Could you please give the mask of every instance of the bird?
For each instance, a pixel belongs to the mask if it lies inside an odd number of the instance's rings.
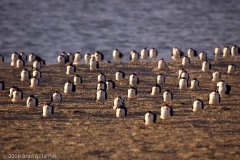
[[[231,55],[235,57],[239,56],[240,54],[240,48],[238,46],[234,45],[231,47]]]
[[[69,64],[66,68],[66,73],[67,75],[71,75],[76,73],[76,66],[72,64]]]
[[[99,64],[96,60],[95,57],[91,57],[89,65],[90,69],[90,71],[93,71],[98,69],[99,68]]]
[[[18,88],[12,92],[11,97],[10,97],[13,103],[14,104],[18,102],[22,102],[23,100],[23,92],[19,89]]]
[[[214,71],[212,74],[212,81],[215,82],[219,82],[221,78],[221,73],[218,71]]]
[[[123,105],[119,105],[121,106],[117,107],[116,112],[116,117],[119,118],[123,118],[124,119],[127,115],[127,108]]]
[[[32,77],[30,80],[30,87],[32,88],[39,87],[39,79],[35,77]]]
[[[74,92],[76,91],[76,87],[71,81],[67,81],[64,86],[64,92],[65,94],[69,94],[73,96],[71,97],[74,97]]]
[[[187,71],[183,68],[181,69],[179,69],[178,75],[178,79],[180,79],[183,72],[184,74],[184,72],[187,73]]]
[[[74,55],[70,52],[68,52],[67,55],[68,59],[68,63],[71,64],[74,62],[75,55]]]
[[[117,49],[114,49],[112,54],[114,61],[115,62],[121,60],[123,58],[123,54]]]
[[[194,90],[198,90],[199,88],[199,80],[198,80],[195,78],[194,78],[191,80],[191,84],[190,89]]]
[[[98,82],[97,83],[97,90],[100,90],[101,89],[106,91],[107,87],[106,82],[100,81]]]
[[[186,70],[183,70],[181,74],[180,75],[180,79],[183,78],[185,78],[188,82],[189,78],[189,75]]]
[[[2,97],[2,93],[5,89],[5,85],[4,81],[0,81],[0,97]]]
[[[40,70],[42,68],[42,64],[41,61],[35,60],[32,65],[32,69],[36,69]]]
[[[139,83],[139,79],[136,73],[132,73],[134,74],[130,75],[129,80],[129,85],[132,87],[137,88],[137,87]]]
[[[166,61],[165,60],[161,58],[158,62],[158,70],[166,70]]]
[[[20,78],[21,82],[25,83],[23,82],[29,82],[30,78],[30,72],[25,68],[21,71]]]
[[[79,86],[82,84],[82,77],[78,76],[80,75],[75,75],[74,78],[73,83],[74,81],[74,85]]]
[[[184,54],[181,50],[176,47],[173,47],[172,52],[171,51],[172,60],[180,60],[183,55],[184,57]]]
[[[151,48],[149,51],[149,56],[152,60],[154,57],[155,60],[155,62],[158,55],[158,51],[154,48]]]
[[[130,53],[130,62],[136,63],[138,61],[139,57],[139,53],[134,50],[133,49]]]
[[[41,77],[41,71],[38,69],[34,69],[32,75],[33,77],[37,77],[39,80]]]
[[[227,71],[228,75],[233,74],[236,72],[236,65],[232,64],[229,64],[227,68]]]
[[[16,68],[21,68],[25,66],[25,60],[24,62],[21,58],[21,55],[20,57],[16,62]]]
[[[100,81],[105,82],[106,81],[106,77],[104,73],[100,73],[97,77],[97,81],[100,82]]]
[[[156,123],[157,116],[155,115],[157,114],[152,113],[154,112],[149,111],[145,114],[144,119],[146,129],[148,129],[148,127],[152,127],[154,130],[154,123]]]
[[[216,48],[215,46],[214,52],[214,56],[215,60],[217,60],[221,58],[222,56],[222,52],[219,46],[217,46]]]
[[[166,90],[163,94],[163,99],[164,103],[170,103],[172,101],[173,97],[172,91],[171,93],[169,90]]]
[[[197,112],[201,112],[202,113],[203,108],[204,110],[204,104],[202,100],[198,99],[194,100],[193,103],[192,108],[195,116],[197,113]]]
[[[26,65],[27,59],[27,55],[23,52],[22,52],[19,54],[21,58],[24,62]]]
[[[207,59],[207,53],[206,53],[203,51],[202,50],[199,54],[199,60],[202,61],[207,61],[208,57]]]
[[[205,72],[203,73],[208,72],[211,70],[211,63],[206,60],[207,61],[202,62],[202,72]]]
[[[68,63],[69,59],[68,58],[65,54],[61,55],[63,54],[59,55],[57,59],[58,65],[63,66],[64,66]]]
[[[104,59],[104,55],[100,52],[98,51],[97,50],[94,54],[97,62],[100,63],[102,63]]]
[[[187,53],[188,57],[192,60],[195,60],[198,55],[196,50],[195,50],[191,48],[189,48]]]
[[[124,99],[120,96],[119,96],[115,98],[113,102],[113,110],[116,110],[118,108],[116,107],[120,107],[122,104],[124,107]]]
[[[16,62],[20,57],[20,56],[17,52],[13,52],[11,56],[11,66],[17,67],[16,66]]]
[[[157,84],[155,84],[152,88],[150,93],[151,93],[152,96],[159,96],[161,92],[161,87]]]
[[[123,81],[125,77],[125,73],[122,71],[117,71],[115,75],[115,76],[116,81],[120,82],[120,85],[122,81]]]
[[[21,90],[16,86],[12,86],[9,91],[9,97],[11,98],[12,95],[14,91],[19,90]]]
[[[227,46],[225,45],[223,48],[222,53],[223,51],[223,58],[229,58],[231,55],[231,49]]]
[[[96,102],[101,102],[103,105],[106,100],[107,102],[107,92],[104,91],[106,90],[100,89],[96,92],[96,94],[95,98]]]
[[[219,95],[218,91],[214,91],[210,93],[209,96],[208,100],[210,107],[213,105],[219,105],[221,100],[220,93]]]
[[[173,116],[173,110],[171,106],[170,108],[170,106],[166,104],[162,106],[161,109],[160,117],[163,121],[166,120],[171,119]]]
[[[188,67],[190,63],[190,58],[186,56],[183,56],[182,61],[182,67],[184,68],[188,68]]]
[[[147,48],[143,48],[140,52],[140,57],[143,63],[143,60],[146,60],[146,62],[149,56],[149,50],[148,52]]]
[[[62,101],[62,94],[57,91],[54,91],[56,92],[52,94],[50,100],[51,100],[51,104],[58,104],[58,107]]]
[[[107,80],[106,83],[106,88],[108,91],[116,89],[115,88],[115,82],[111,80]]]
[[[32,65],[32,64],[35,60],[35,54],[34,53],[30,53],[28,57],[28,60],[31,65]]]
[[[165,83],[165,76],[163,74],[159,74],[156,79],[156,83],[161,86],[162,85],[166,84]]]
[[[74,65],[78,65],[81,64],[82,56],[83,55],[79,52],[77,52],[74,54],[74,58],[73,63]]]
[[[188,86],[188,80],[184,77],[182,77],[179,81],[179,85],[180,93],[182,90],[186,90]]]
[[[54,113],[54,107],[50,104],[48,103],[44,105],[43,108],[43,117],[46,117],[44,118],[48,117],[52,117]]]
[[[137,97],[137,88],[131,87],[128,89],[128,101],[130,101],[132,99]]]
[[[38,107],[38,98],[34,97],[34,95],[31,95],[27,98],[26,103],[28,109],[29,107],[29,112],[30,110],[30,109],[34,109]]]
[[[3,65],[4,63],[4,56],[0,54],[0,65]]]
[[[86,64],[88,64],[89,65],[91,57],[91,54],[90,53],[86,53],[84,56],[85,65]]]
[[[41,56],[35,55],[35,61],[41,62],[40,63],[41,66],[40,67],[47,65],[46,64],[45,60],[40,57]],[[39,68],[37,68],[37,69],[41,69]],[[65,52],[65,54],[66,54],[66,53]],[[36,69],[36,68],[35,68],[35,69]]]
[[[217,83],[217,88],[218,92],[222,98],[223,98],[229,95],[231,90],[231,86],[226,83],[225,81],[221,80],[221,81]]]

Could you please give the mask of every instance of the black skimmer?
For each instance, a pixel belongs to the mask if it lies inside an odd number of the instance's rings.
[[[165,76],[163,74],[159,74],[156,79],[156,83],[161,86],[165,84]]]
[[[32,77],[30,80],[30,88],[33,88],[39,87],[39,79],[36,77]],[[38,88],[38,89],[39,89],[40,88]]]
[[[10,97],[13,103],[14,104],[18,102],[22,102],[23,100],[23,92],[19,89],[18,88],[12,92],[11,97]]]
[[[222,58],[222,52],[219,46],[217,46],[216,48],[215,46],[214,53],[214,57],[215,61]]]
[[[155,60],[155,62],[158,55],[158,51],[154,48],[151,48],[149,51],[149,56],[152,60],[154,57]]]
[[[216,71],[212,73],[212,81],[215,82],[219,82],[221,79],[221,73],[218,71]]]
[[[78,76],[80,75],[76,75],[75,74],[74,79],[73,81],[76,86],[78,86],[82,85],[82,77]]]
[[[154,130],[154,125],[156,122],[157,117],[156,114],[152,113],[154,112],[149,111],[145,114],[144,119],[145,125],[147,130],[148,128],[148,126],[153,128]]]
[[[48,103],[44,105],[43,108],[43,117],[52,117],[54,113],[54,107],[50,104]]]
[[[188,68],[188,67],[190,63],[190,58],[186,56],[183,56],[182,60],[182,64],[181,62],[183,68]]]
[[[158,69],[161,70],[166,70],[166,61],[164,59],[160,59],[158,62]]]
[[[118,108],[116,107],[120,107],[122,104],[124,107],[124,99],[120,96],[118,96],[118,97],[114,99],[113,104],[113,109],[115,110]]]
[[[96,60],[95,57],[91,57],[89,65],[90,69],[90,71],[93,71],[98,69],[99,68],[99,64]]]
[[[107,87],[106,82],[100,81],[97,83],[97,90],[100,90],[101,89],[106,91]]]
[[[65,94],[69,94],[73,96],[71,97],[74,97],[74,92],[76,91],[76,87],[71,81],[67,81],[64,86],[64,92]]]
[[[24,62],[26,65],[27,59],[27,55],[23,52],[22,51],[19,55],[21,56],[21,58]]]
[[[100,102],[104,104],[105,101],[107,101],[107,92],[104,91],[106,90],[101,89],[97,91],[96,94],[95,98],[96,102]]]
[[[219,95],[220,93],[221,98],[223,98],[229,95],[231,90],[231,86],[226,83],[225,81],[221,80],[221,81],[217,83],[217,88]]]
[[[106,83],[106,87],[107,91],[111,91],[115,89],[115,82],[111,80],[107,80]]]
[[[236,72],[236,65],[232,64],[229,64],[227,68],[227,71],[228,75],[233,74]]]
[[[114,49],[112,54],[114,61],[115,62],[120,60],[120,62],[123,57],[123,55],[118,49]]]
[[[37,77],[39,80],[41,77],[41,71],[38,69],[34,69],[32,75],[33,77]]]
[[[147,48],[143,48],[140,52],[140,56],[142,63],[144,59],[145,61],[146,59],[146,62],[149,56],[149,50],[148,52]]]
[[[156,84],[152,87],[150,95],[151,94],[153,96],[158,96],[158,98],[161,92],[161,87],[157,84]]]
[[[89,65],[91,57],[91,54],[90,53],[86,53],[84,56],[85,65],[86,64],[88,64]]]
[[[52,94],[50,100],[51,100],[51,104],[58,104],[58,107],[62,101],[62,93],[61,95],[58,91],[54,91],[56,92]]]
[[[137,97],[137,89],[133,87],[132,87],[128,89],[128,101],[130,101],[132,99]]]
[[[97,77],[97,81],[100,82],[100,81],[105,82],[106,81],[106,77],[104,73],[100,73]]]
[[[207,61],[208,57],[207,59],[207,53],[206,53],[203,51],[202,50],[199,54],[199,60],[202,61]]]
[[[66,73],[67,75],[71,75],[76,73],[76,66],[72,64],[68,64],[70,65],[66,66]]]
[[[30,95],[27,99],[26,103],[27,107],[27,109],[28,107],[30,112],[30,109],[36,109],[38,106],[38,98],[34,97],[34,95]]]
[[[130,53],[130,62],[136,63],[138,61],[139,57],[139,53],[134,50],[133,49]]]
[[[163,99],[164,103],[170,103],[172,101],[173,97],[172,91],[171,93],[169,90],[166,90],[163,94]]]
[[[58,65],[65,66],[68,62],[68,57],[63,54],[64,55],[60,54],[62,55],[59,55],[57,59]]]
[[[139,83],[139,79],[137,75],[138,74],[132,73],[134,74],[130,75],[129,80],[129,85],[132,87],[137,88],[137,87]]]
[[[209,96],[208,100],[211,108],[212,105],[219,105],[221,100],[220,93],[219,95],[218,91],[214,91],[210,93]]]
[[[240,48],[238,46],[234,45],[231,47],[231,55],[235,57],[239,56],[240,54]]]
[[[176,47],[175,46],[172,50],[171,54],[172,58],[172,60],[181,60],[181,59],[184,55],[184,54],[181,50]]]
[[[187,90],[188,84],[188,80],[184,77],[182,77],[179,81],[179,86],[180,92],[183,90]]]
[[[82,56],[83,55],[79,52],[77,52],[74,54],[74,58],[73,63],[74,65],[78,65],[81,64]]]
[[[197,56],[198,56],[197,51],[191,48],[189,48],[187,53],[188,57],[192,60],[196,60]]]
[[[161,112],[160,117],[163,121],[166,120],[171,119],[173,116],[173,111],[172,107],[171,107],[166,104],[165,105],[161,107]]]
[[[198,90],[199,88],[199,80],[198,80],[195,78],[194,77],[191,81],[190,89],[194,90]]]
[[[104,59],[104,54],[100,53],[102,52],[96,51],[94,54],[97,62],[100,63],[102,63]]]
[[[222,51],[223,53],[223,58],[229,58],[231,55],[231,50],[228,46],[224,46]]]
[[[124,119],[127,115],[127,108],[123,105],[119,105],[121,106],[117,107],[116,112],[116,117],[119,118],[123,118]]]
[[[192,108],[195,116],[197,113],[197,112],[201,112],[201,114],[204,108],[204,105],[202,100],[198,99],[197,99],[194,101],[193,102]]]
[[[20,56],[17,52],[13,52],[11,56],[11,66],[17,67],[16,66],[16,62],[20,57]]]

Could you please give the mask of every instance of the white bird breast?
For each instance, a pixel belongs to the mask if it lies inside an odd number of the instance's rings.
[[[16,67],[19,68],[23,67],[23,61],[19,59],[16,61]]]
[[[188,49],[188,56],[190,59],[194,59],[195,58],[194,55],[194,51],[192,49]]]
[[[113,109],[116,110],[116,108],[122,105],[123,105],[123,100],[119,98],[115,98],[114,101]]]
[[[214,72],[212,75],[213,79],[212,77],[212,81],[219,81],[220,79],[220,77],[219,72]]]
[[[135,90],[133,89],[128,89],[128,98],[135,98],[136,96]]]
[[[59,65],[65,65],[65,56],[61,56],[59,55],[57,59]]]
[[[116,80],[123,80],[123,76],[122,73],[118,72],[116,72]]]
[[[97,90],[103,89],[104,91],[105,89],[105,85],[100,83],[98,83],[97,86]]]
[[[180,77],[180,78],[184,78],[183,77],[187,79],[188,81],[189,77],[189,74],[185,72],[183,72]]]
[[[85,54],[84,57],[85,63],[88,64],[90,63],[90,58],[92,57],[88,54]]]
[[[124,118],[125,116],[125,110],[120,108],[117,108],[116,111],[116,117],[120,118]]]
[[[102,62],[101,55],[97,53],[95,53],[95,55],[96,61],[101,62]]]
[[[164,61],[163,60],[159,60],[158,63],[158,69],[165,69],[166,67],[166,65]]]
[[[79,77],[74,77],[74,84],[78,86],[81,85],[81,78]]]
[[[232,56],[237,56],[238,54],[238,48],[234,46],[232,46],[231,50]]]
[[[59,103],[61,100],[60,94],[56,93],[54,93],[53,96],[53,103]]]
[[[113,54],[113,59],[115,60],[119,60],[120,59],[119,55],[119,51],[115,50],[114,49],[112,56]]]
[[[170,102],[171,100],[171,93],[165,92],[163,94],[163,98],[165,102]]]
[[[152,90],[151,95],[156,95],[161,94],[159,92],[159,88],[154,86],[153,88],[152,86]]]
[[[166,119],[170,119],[171,118],[170,113],[170,108],[166,106],[162,107],[161,108],[161,113],[160,118],[164,120]]]
[[[205,72],[209,71],[209,63],[207,62],[203,62],[202,65],[202,71]]]
[[[232,74],[235,72],[235,67],[231,65],[228,65],[227,73]]]
[[[152,114],[148,113],[146,113],[145,116],[145,125],[153,125],[154,124],[153,119],[154,118]]]
[[[138,61],[138,54],[137,53],[133,53],[131,54],[132,60],[132,62],[134,62]]]
[[[69,74],[67,75],[72,74],[74,73],[74,67],[72,66],[67,66],[66,74]]]
[[[21,96],[21,92],[15,91],[14,90],[12,94],[13,96],[12,101],[15,102],[21,102],[22,101]]]
[[[198,81],[194,80],[192,80],[191,83],[191,87],[189,88],[193,89],[197,89],[198,87]]]
[[[209,97],[209,104],[219,104],[219,95],[218,94],[214,92],[215,93],[211,93]]]
[[[157,84],[164,84],[164,77],[162,75],[158,75],[157,78]]]
[[[223,50],[223,57],[230,57],[231,53],[230,54],[230,49],[226,47],[224,47]]]
[[[193,102],[193,112],[201,112],[202,110],[202,102],[201,102],[197,100]]]
[[[102,91],[98,91],[97,94],[97,98],[95,98],[99,101],[105,101],[105,92]]]
[[[149,54],[150,58],[156,58],[157,57],[156,52],[154,49],[150,49]]]
[[[28,97],[27,101],[26,102],[27,107],[30,108],[35,108],[36,106],[36,102],[35,98]]]
[[[215,57],[220,57],[221,55],[221,51],[219,47],[216,47],[214,51],[215,55]]]
[[[187,81],[184,79],[180,79],[179,82],[179,89],[187,89]]]
[[[12,62],[16,62],[18,59],[18,55],[14,53],[13,53],[11,57]]]
[[[100,74],[101,75],[98,75],[97,79],[99,83],[101,81],[105,82],[106,81],[105,76]]]
[[[113,88],[113,84],[110,82],[106,82],[107,88],[107,90],[112,90]]]
[[[30,80],[31,83],[30,87],[38,87],[38,79],[34,78],[31,78],[31,82]]]
[[[200,53],[199,54],[199,58],[202,62],[203,61],[207,60],[207,54],[202,52]]]
[[[43,116],[46,117],[52,116],[52,112],[51,114],[52,110],[52,107],[50,106],[45,105],[44,107],[43,105]]]
[[[140,53],[141,57],[141,59],[147,59],[148,57],[148,51],[146,49],[142,49]]]
[[[33,64],[33,68],[35,69],[39,69],[39,71],[41,67],[41,63],[37,61],[34,61]]]
[[[35,61],[35,55],[30,54],[29,57],[29,62],[32,63]]]
[[[35,77],[40,78],[40,74],[41,74],[38,70],[34,70],[33,73],[33,77]]]
[[[82,58],[81,55],[82,54],[76,53],[75,53],[74,58],[74,62],[80,62]]]
[[[185,66],[189,64],[190,62],[188,58],[184,57],[183,57],[182,61],[182,65],[186,65]]]
[[[90,64],[90,70],[96,70],[97,68],[96,63],[96,59],[95,58],[91,58],[90,61],[89,66]]]
[[[64,93],[69,93],[67,94],[72,93],[73,93],[72,90],[72,84],[70,83],[65,83],[64,89]]]
[[[180,60],[180,54],[179,49],[175,48],[173,48],[173,54],[172,59],[178,60],[179,58]]]
[[[29,80],[29,72],[27,71],[22,71],[21,74],[21,81],[25,81]]]

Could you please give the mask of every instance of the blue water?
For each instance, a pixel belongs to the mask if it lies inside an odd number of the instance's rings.
[[[170,51],[172,47],[176,46],[180,48],[185,52],[191,47],[199,51],[204,50],[211,57],[214,47],[226,45],[232,46],[234,44],[240,46],[240,2],[236,0],[223,1],[211,0],[198,1],[190,0],[170,0],[166,1],[152,0],[147,1],[139,0],[83,0],[79,1],[71,0],[66,1],[60,0],[43,0],[39,1],[27,0],[0,0],[0,53],[6,56],[6,61],[10,63],[10,56],[12,52],[24,52],[28,54],[33,53],[38,54],[45,59],[48,64],[56,64],[57,57],[62,51],[75,53],[77,50],[83,54],[98,51],[105,53],[106,60],[112,60],[112,53],[113,49],[117,48],[125,54],[124,61],[128,61],[130,51],[134,49],[139,52],[143,47],[154,47],[158,50],[159,54],[158,58],[170,59]]]

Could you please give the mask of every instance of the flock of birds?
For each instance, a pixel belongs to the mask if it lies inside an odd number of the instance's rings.
[[[87,53],[83,57],[81,53],[77,52],[75,54],[62,52],[57,58],[58,65],[62,66],[66,66],[66,75],[75,75],[73,82],[67,81],[64,86],[64,93],[73,96],[76,90],[76,86],[80,86],[82,83],[82,78],[78,75],[76,75],[76,65],[80,65],[83,58],[87,66],[88,64],[91,72],[98,71],[100,63],[103,63],[104,57],[105,55],[98,51],[92,54]],[[30,82],[30,87],[33,88],[39,87],[39,81],[41,78],[41,69],[44,64],[45,66],[45,60],[39,56],[32,53],[28,56],[23,52],[19,54],[17,52],[13,52],[11,58],[11,66],[24,69],[20,72],[21,82]],[[202,72],[205,73],[210,72],[211,68],[211,64],[208,60],[207,53],[203,52],[197,53],[197,51],[190,48],[187,52],[187,57],[179,48],[175,47],[172,50],[171,55],[173,60],[181,62],[182,67],[179,71],[179,85],[180,92],[188,88],[189,75],[186,70],[190,64],[190,60],[195,60],[199,59],[202,63]],[[212,81],[217,82],[217,89],[209,94],[209,105],[219,105],[222,97],[227,97],[231,90],[231,86],[221,79],[221,73],[215,70],[212,74]],[[107,99],[107,91],[115,90],[115,82],[111,80],[106,80],[104,73],[100,73],[97,78],[97,89],[95,98],[97,102],[104,103]],[[140,59],[145,62],[149,57],[156,60],[159,52],[154,48],[149,49],[143,48],[139,53],[134,50],[130,52],[130,62],[135,63]],[[222,50],[218,46],[214,50],[214,56],[215,60],[223,58],[229,59],[233,57],[237,58],[240,54],[240,48],[234,45],[230,48],[225,45]],[[160,118],[164,120],[172,119],[173,114],[173,109],[167,104],[170,104],[173,98],[173,94],[169,90],[163,91],[163,100],[165,104],[161,108],[161,113]],[[57,91],[51,95],[51,103],[48,103],[43,106],[43,117],[51,117],[54,113],[54,104],[60,104],[62,101],[62,94]],[[116,117],[125,118],[127,114],[127,109],[124,104],[124,100],[120,95],[113,100],[113,108],[116,112]],[[139,77],[134,73],[129,76],[129,83],[130,87],[128,90],[128,101],[137,97],[137,88],[139,84]],[[14,104],[23,101],[23,92],[16,86],[12,86],[9,91],[9,96]],[[151,95],[155,96],[159,96],[161,92],[161,87],[165,82],[165,78],[163,74],[159,74],[156,79],[156,83],[151,90]],[[156,114],[150,111],[145,114],[144,120],[147,129],[149,126],[154,128],[154,124],[157,118]],[[192,103],[192,108],[195,115],[204,109],[204,105],[202,99],[197,99]],[[38,107],[38,100],[34,95],[30,95],[26,100],[26,104],[29,109]],[[112,54],[114,62],[120,62],[124,55],[117,49],[115,49]],[[125,77],[125,73],[122,71],[117,71],[115,75],[115,80],[121,83]],[[199,87],[199,81],[195,78],[190,81],[190,89],[197,90]],[[166,61],[163,59],[158,60],[158,70],[167,70]],[[227,74],[234,74],[236,70],[236,66],[233,64],[229,64],[227,68]],[[32,67],[32,76],[28,70],[24,67],[28,60]],[[0,80],[0,97],[5,89],[5,83]],[[0,55],[0,65],[4,64],[4,56]]]

